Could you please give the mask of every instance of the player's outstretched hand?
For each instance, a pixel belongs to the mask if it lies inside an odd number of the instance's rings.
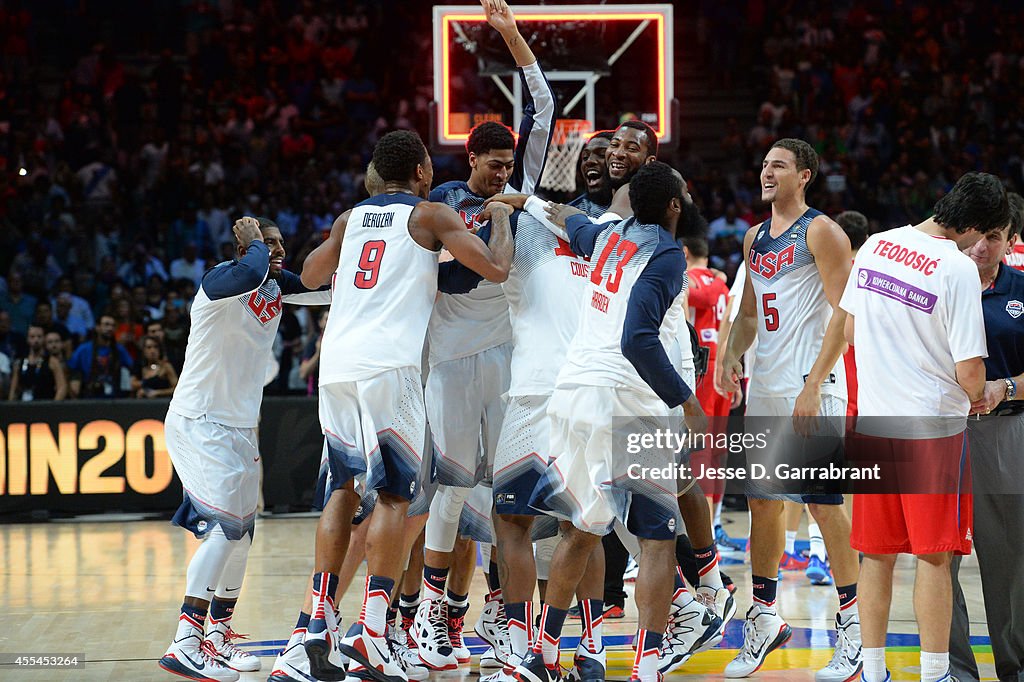
[[[258,222],[255,218],[246,216],[240,219],[235,222],[232,229],[235,236],[240,244],[247,246],[254,241],[262,241],[262,236]]]
[[[499,202],[510,206],[516,210],[525,210],[525,205],[530,195],[522,194],[517,194],[506,193],[495,195],[486,200],[484,204],[485,209],[489,205],[495,202]]]
[[[503,36],[507,34],[518,30],[513,12],[505,0],[479,0],[482,6],[488,23]]]
[[[567,220],[574,215],[582,215],[584,212],[574,207],[549,201],[545,206],[545,212],[549,220],[560,228],[565,229]]]

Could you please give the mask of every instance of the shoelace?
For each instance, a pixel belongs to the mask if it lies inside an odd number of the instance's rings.
[[[225,640],[228,641],[238,639],[249,639],[251,635],[247,634],[236,633],[233,629],[229,628],[225,634]]]
[[[403,644],[412,651],[419,647],[410,633],[414,625],[414,618],[403,616],[399,630],[403,639]]]
[[[462,647],[462,637],[461,637],[464,626],[464,615],[463,617],[449,618],[448,623],[448,628],[449,640],[453,647]]]
[[[229,658],[237,655],[244,656],[249,655],[233,643],[233,640],[240,639],[248,639],[250,635],[237,633],[230,629],[223,633],[222,655],[226,654]]]
[[[757,629],[754,621],[750,619],[746,619],[744,623],[743,632],[744,645],[741,651],[741,655],[748,659],[752,659],[755,640],[757,633]]]
[[[434,645],[438,648],[445,646],[452,646],[449,637],[447,620],[440,601],[435,601],[431,605],[428,615],[428,619],[431,625],[432,634],[431,639]]]
[[[218,658],[219,655],[211,641],[207,639],[203,641],[199,648],[199,654],[205,664],[211,665],[216,668],[222,668],[226,667]]]

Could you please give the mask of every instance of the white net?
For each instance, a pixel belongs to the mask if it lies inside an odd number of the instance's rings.
[[[576,187],[576,173],[580,153],[585,145],[592,127],[590,121],[579,119],[560,119],[555,122],[554,130],[545,166],[540,182],[540,187],[551,191],[562,192],[574,191]]]

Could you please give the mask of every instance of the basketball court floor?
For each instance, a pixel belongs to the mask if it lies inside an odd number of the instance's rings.
[[[7,662],[12,654],[77,654],[85,660],[84,668],[72,670],[24,670],[11,665],[0,666],[0,680],[175,680],[156,665],[174,631],[184,585],[185,564],[199,542],[166,521],[128,521],[109,516],[82,521],[0,525],[0,636],[0,653]],[[240,645],[263,658],[262,672],[242,675],[242,680],[266,680],[276,655],[290,634],[307,585],[316,519],[304,517],[259,519],[245,584],[234,621],[237,631],[250,634]],[[811,586],[802,572],[785,573],[779,591],[780,610],[795,631],[786,647],[772,656],[754,679],[770,682],[813,680],[813,671],[830,660],[833,643],[829,632],[836,608],[834,588]],[[918,680],[918,644],[911,605],[913,562],[904,556],[898,565],[887,660],[895,680]],[[720,648],[695,657],[670,679],[682,681],[723,679],[721,672],[742,642],[742,615],[750,603],[749,569],[742,554],[723,555],[724,568],[737,583],[738,611]],[[972,620],[973,644],[985,679],[995,679],[975,559],[966,559],[961,574]],[[606,622],[605,638],[609,648],[609,680],[627,680],[632,662],[630,640],[635,628],[635,605],[629,599],[626,619]],[[361,574],[341,602],[346,623],[357,615],[361,598]],[[727,531],[734,537],[746,537],[746,514],[726,513]],[[579,626],[570,620],[565,628],[563,664],[569,664]],[[483,580],[479,573],[474,580],[474,603],[466,624],[474,623],[482,602]],[[478,678],[475,657],[472,665],[455,672],[434,674],[431,679]],[[476,655],[482,650],[475,636],[468,641]]]

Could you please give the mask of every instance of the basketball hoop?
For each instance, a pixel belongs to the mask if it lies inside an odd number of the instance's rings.
[[[539,184],[541,188],[553,191],[562,192],[574,191],[576,187],[576,173],[580,153],[589,138],[592,126],[588,120],[580,119],[561,119],[556,120],[543,174]]]

